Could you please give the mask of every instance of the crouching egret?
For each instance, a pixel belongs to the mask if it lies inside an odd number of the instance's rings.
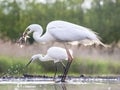
[[[101,44],[101,45],[105,46],[99,39],[98,35],[96,33],[89,29],[85,27],[78,25],[68,22],[59,20],[55,20],[57,21],[52,21],[49,23],[48,24],[46,28],[46,32],[43,36],[42,33],[43,35],[43,30],[41,26],[38,24],[32,24],[27,27],[23,34],[22,38],[19,42],[23,39],[25,39],[26,40],[28,36],[28,33],[29,35],[32,31],[33,33],[33,39],[34,37],[35,41],[40,42],[54,42],[52,41],[63,42],[65,46],[65,47],[68,57],[68,63],[65,70],[62,78],[61,81],[64,82],[69,68],[71,63],[72,63],[73,58],[72,57],[70,53],[66,47],[65,42],[80,41],[80,42],[84,40],[86,40],[90,42],[86,42],[84,43],[88,45],[90,44],[91,46],[91,42],[93,44],[97,44],[97,45]]]
[[[65,66],[63,62],[61,61],[66,60],[68,60],[68,56],[65,49],[60,47],[52,47],[47,50],[47,54],[44,56],[41,54],[39,54],[33,55],[28,63],[27,65],[26,63],[26,67],[32,62],[35,60],[39,59],[39,60],[44,62],[45,61],[54,61],[55,65],[55,70],[54,79],[55,79],[57,71],[57,67],[56,63],[58,62],[62,62],[60,63],[62,64],[64,69],[65,69]],[[72,55],[72,50],[69,50],[71,55]]]

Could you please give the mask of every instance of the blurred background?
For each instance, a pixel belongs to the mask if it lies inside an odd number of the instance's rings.
[[[93,46],[89,46],[85,47],[81,45],[67,45],[69,46],[67,47],[72,49],[74,54],[74,61],[71,66],[69,73],[69,74],[78,75],[84,74],[89,75],[119,75],[120,73],[120,39],[120,0],[0,0],[0,75],[20,75],[25,72],[31,73],[34,74],[43,74],[43,75],[47,73],[49,75],[53,74],[54,70],[54,66],[53,62],[42,62],[37,60],[31,64],[29,68],[27,70],[23,70],[25,65],[29,60],[31,56],[38,53],[42,53],[45,54],[48,48],[52,46],[59,46],[64,47],[63,45],[59,43],[39,44],[35,42],[34,41],[32,37],[28,40],[27,44],[22,48],[18,47],[16,43],[18,39],[22,34],[26,27],[30,24],[36,23],[41,25],[43,28],[45,33],[46,27],[49,22],[55,20],[64,20],[70,22],[87,27],[98,33],[98,34],[101,38],[101,40],[103,43],[111,45],[111,48],[104,48],[99,46],[97,47]],[[60,68],[59,73],[63,72],[62,71],[62,68]]]

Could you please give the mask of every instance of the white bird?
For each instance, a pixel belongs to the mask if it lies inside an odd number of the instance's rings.
[[[60,63],[62,64],[64,69],[65,69],[65,66],[63,62],[61,61],[66,60],[68,60],[68,56],[65,49],[60,47],[52,47],[48,49],[46,55],[44,56],[41,54],[37,54],[32,56],[30,60],[26,66],[27,66],[32,62],[35,60],[39,59],[39,60],[44,62],[47,61],[54,61],[55,65],[55,69],[54,80],[57,72],[57,67],[56,63],[58,62],[62,62]],[[72,55],[72,50],[69,50],[71,55]]]
[[[52,21],[49,23],[48,24],[46,28],[46,32],[43,36],[42,33],[43,35],[43,30],[41,26],[38,24],[32,24],[27,27],[23,34],[22,39],[23,37],[26,41],[26,39],[31,32],[33,32],[33,39],[34,37],[35,41],[40,42],[51,42],[55,41],[59,42],[63,42],[65,46],[66,51],[68,55],[68,63],[64,72],[64,73],[63,77],[64,76],[61,81],[64,81],[66,76],[65,74],[67,74],[68,70],[73,59],[70,53],[66,47],[65,42],[69,42],[76,41],[81,42],[85,40],[85,44],[87,45],[91,44],[90,45],[95,43],[96,44],[100,44],[104,46],[105,46],[99,39],[98,35],[96,33],[89,29],[85,27],[78,25],[68,22],[59,20],[55,20],[57,21]]]
[[[91,30],[85,27],[74,24],[69,22],[57,20],[58,21],[53,21],[49,23],[48,24],[46,28],[46,32],[43,36],[42,33],[43,35],[43,30],[41,26],[38,24],[32,24],[27,27],[24,33],[26,32],[27,34],[31,34],[29,33],[33,32],[33,38],[36,40],[34,41],[41,42],[49,42],[53,41],[62,42],[80,41],[81,42],[83,40],[88,40],[92,42],[97,44],[101,44],[104,45],[99,39],[99,38],[96,34],[96,32],[94,32]],[[85,43],[88,44],[90,43]],[[90,44],[91,46],[91,43]]]

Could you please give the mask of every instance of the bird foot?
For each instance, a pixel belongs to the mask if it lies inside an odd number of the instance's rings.
[[[62,83],[67,81],[55,80],[55,83]]]

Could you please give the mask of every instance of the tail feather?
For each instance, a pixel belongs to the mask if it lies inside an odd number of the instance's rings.
[[[76,45],[80,44],[86,46],[94,45],[94,44],[98,46],[100,45],[106,48],[110,48],[112,46],[108,45],[107,45],[103,43],[98,39],[94,40],[86,39],[84,40],[71,42],[67,42],[72,45]]]
[[[95,44],[98,46],[100,45],[106,48],[110,48],[111,46],[103,43],[98,39],[96,40],[84,40],[79,43],[84,44],[82,45],[87,46]]]
[[[98,39],[94,41],[95,44],[100,45],[106,48],[110,48],[111,46],[103,43]]]

